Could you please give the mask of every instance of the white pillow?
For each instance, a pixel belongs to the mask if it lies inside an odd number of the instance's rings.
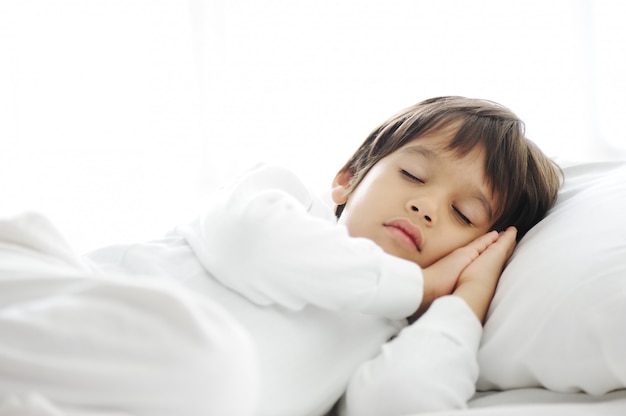
[[[522,240],[503,274],[489,312],[478,356],[481,371],[478,383],[478,390],[523,388],[537,386],[561,392],[581,391],[592,394],[600,394],[626,387],[626,162],[603,162],[573,165],[564,168],[565,181],[556,204],[547,217],[532,229]]]

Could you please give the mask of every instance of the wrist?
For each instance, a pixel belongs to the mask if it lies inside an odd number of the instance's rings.
[[[495,288],[488,284],[474,281],[465,283],[459,286],[453,291],[453,295],[457,296],[463,299],[473,311],[480,322],[484,322],[486,315],[488,309],[495,292]]]

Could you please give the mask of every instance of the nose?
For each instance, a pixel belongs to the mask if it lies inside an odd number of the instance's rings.
[[[436,209],[433,204],[423,199],[418,201],[416,200],[409,201],[408,206],[410,212],[414,213],[418,218],[422,218],[427,223],[432,225],[436,223]]]

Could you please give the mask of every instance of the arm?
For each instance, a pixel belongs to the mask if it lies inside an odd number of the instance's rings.
[[[436,300],[425,314],[413,324],[407,327],[394,339],[385,345],[377,357],[361,365],[350,381],[342,405],[342,416],[395,416],[464,408],[475,391],[475,382],[478,376],[478,367],[476,355],[483,328],[467,304],[456,296],[445,296]]]
[[[404,319],[415,310],[421,301],[422,289],[421,271],[417,265],[387,254],[370,240],[350,237],[344,227],[338,225],[329,207],[310,193],[294,175],[282,169],[261,166],[221,191],[199,222],[179,228],[206,269],[221,283],[260,305],[277,304],[295,311],[311,304],[328,309],[341,309],[358,311],[395,319]]]
[[[468,256],[475,259],[461,272],[452,296],[444,296],[432,302],[432,306],[413,324],[402,331],[397,338],[385,345],[378,356],[362,365],[351,379],[344,400],[344,414],[349,416],[400,415],[463,408],[475,392],[475,383],[478,376],[477,352],[482,332],[481,324],[492,297],[504,264],[511,254],[515,245],[516,229],[510,228],[505,233],[484,236],[462,249],[448,256],[447,261],[439,264],[439,271],[455,271],[453,266],[461,264]]]

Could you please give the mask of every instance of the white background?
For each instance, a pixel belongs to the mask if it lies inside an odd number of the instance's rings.
[[[320,193],[327,189],[335,173],[374,127],[402,108],[429,97],[449,94],[491,99],[509,107],[526,122],[528,136],[551,156],[573,160],[626,159],[626,135],[622,126],[626,110],[626,31],[622,28],[626,13],[626,2],[619,0],[436,1],[404,0],[268,0],[3,0],[0,4],[0,211],[4,215],[32,209],[46,214],[80,253],[105,244],[152,239],[196,215],[211,192],[227,178],[261,160],[290,167]]]

